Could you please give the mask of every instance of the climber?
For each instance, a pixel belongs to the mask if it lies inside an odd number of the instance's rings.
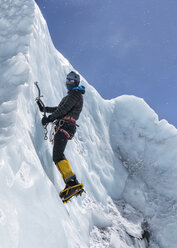
[[[56,132],[54,137],[53,154],[53,160],[62,176],[65,184],[65,188],[64,190],[68,188],[79,184],[75,174],[72,169],[69,160],[67,160],[64,154],[65,149],[68,141],[72,139],[76,131],[76,125],[77,127],[76,121],[77,121],[82,110],[83,104],[83,95],[85,92],[85,86],[79,86],[80,82],[80,76],[76,72],[72,71],[66,76],[66,86],[68,90],[67,94],[61,101],[57,107],[45,107],[46,112],[51,114],[47,117],[44,116],[42,119],[42,123],[44,126],[50,122],[56,121],[57,123],[56,128]],[[42,105],[40,101],[37,101],[40,111],[43,112],[44,110]]]

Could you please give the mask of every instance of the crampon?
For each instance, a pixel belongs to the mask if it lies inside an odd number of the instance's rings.
[[[80,196],[86,191],[83,188],[83,184],[79,184],[74,186],[68,187],[65,189],[61,191],[59,195],[63,202],[64,203],[68,203],[74,195],[75,196],[79,196],[80,194]]]

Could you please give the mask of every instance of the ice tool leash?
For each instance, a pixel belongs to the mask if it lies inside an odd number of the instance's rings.
[[[44,104],[41,99],[41,97],[43,97],[41,94],[40,89],[38,83],[39,82],[34,82],[34,83],[38,90],[38,97],[34,100],[39,101],[43,108],[43,112],[44,112],[43,116],[46,117],[46,109]],[[48,139],[47,132],[48,134],[47,125],[48,125],[47,123],[44,127],[44,140],[47,140]]]

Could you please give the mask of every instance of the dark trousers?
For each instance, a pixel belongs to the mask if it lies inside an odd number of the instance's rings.
[[[65,134],[59,131],[55,136],[54,140],[53,153],[53,160],[55,164],[62,160],[66,159],[64,153],[64,149],[65,151],[66,145],[68,140]]]

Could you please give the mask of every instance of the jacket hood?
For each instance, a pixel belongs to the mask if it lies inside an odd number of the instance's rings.
[[[85,86],[81,85],[82,86],[75,87],[71,90],[77,90],[81,92],[83,94],[85,94]]]

